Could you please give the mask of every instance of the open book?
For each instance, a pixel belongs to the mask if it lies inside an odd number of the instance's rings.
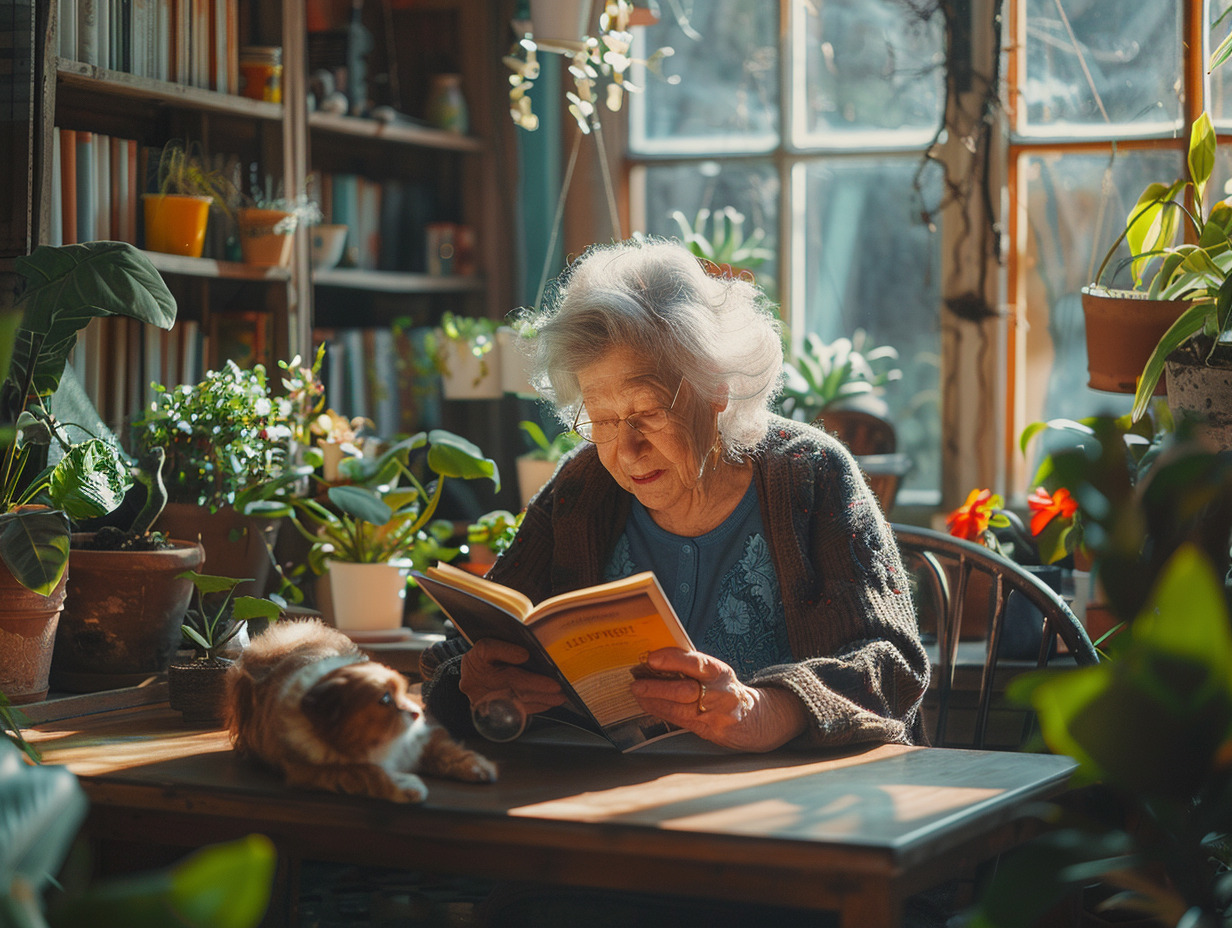
[[[683,730],[644,712],[629,691],[635,673],[645,671],[644,658],[648,652],[673,645],[690,651],[694,647],[653,573],[644,572],[622,579],[554,596],[536,605],[518,591],[443,563],[413,574],[423,591],[439,605],[470,643],[489,636],[518,644],[531,653],[524,669],[557,678],[572,705],[542,713],[601,734],[624,752]]]

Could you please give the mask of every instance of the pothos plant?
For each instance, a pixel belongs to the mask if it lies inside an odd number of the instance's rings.
[[[181,629],[184,643],[193,649],[197,661],[211,661],[219,659],[226,648],[251,619],[276,620],[280,614],[280,606],[269,599],[249,596],[234,597],[234,590],[244,579],[207,575],[189,570],[177,576],[191,580],[194,587],[193,599],[185,616]]]

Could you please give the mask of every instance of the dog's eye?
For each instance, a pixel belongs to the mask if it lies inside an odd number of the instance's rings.
[[[387,706],[392,705],[394,702],[393,696],[390,692],[386,691],[383,695],[380,700],[380,704]]]

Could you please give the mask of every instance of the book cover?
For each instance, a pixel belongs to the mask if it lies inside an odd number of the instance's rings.
[[[61,159],[60,164],[60,176],[63,244],[78,244],[77,213],[77,170],[76,163],[77,147],[75,130],[59,129]]]
[[[489,636],[521,645],[531,655],[524,668],[558,679],[579,719],[557,713],[553,716],[599,733],[624,752],[684,730],[644,712],[629,689],[650,651],[673,646],[691,650],[693,645],[652,572],[643,572],[623,579],[555,596],[534,606],[520,592],[442,563],[421,572],[411,571],[423,592],[436,602],[470,643]]]

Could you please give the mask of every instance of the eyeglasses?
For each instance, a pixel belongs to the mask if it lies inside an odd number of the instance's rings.
[[[682,378],[669,406],[661,406],[641,412],[636,412],[624,417],[592,421],[577,421],[576,417],[571,429],[585,440],[596,444],[609,442],[618,438],[620,422],[623,422],[642,435],[650,435],[662,430],[670,423],[670,414],[678,398],[683,382]],[[581,413],[580,406],[577,415]]]

